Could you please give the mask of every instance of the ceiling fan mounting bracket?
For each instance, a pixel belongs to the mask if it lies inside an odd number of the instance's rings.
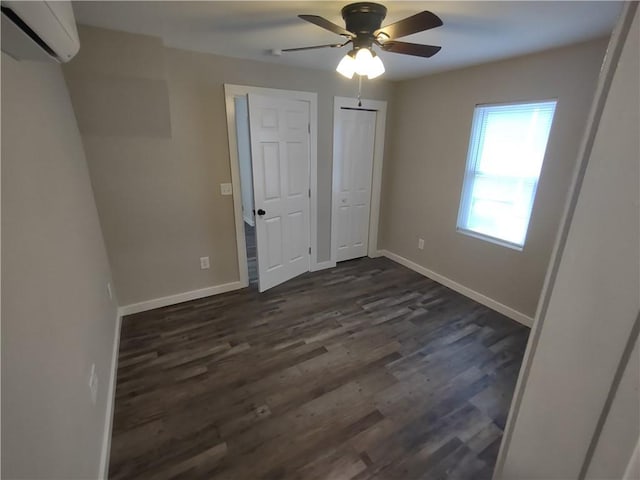
[[[384,6],[376,3],[368,2],[360,2],[347,5],[342,9],[341,13],[346,25],[346,29],[358,36],[369,37],[373,40],[373,33],[381,27],[382,22],[386,16],[387,10]]]

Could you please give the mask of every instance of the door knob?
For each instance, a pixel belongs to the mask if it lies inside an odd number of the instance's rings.
[[[261,216],[265,215],[266,214],[265,210],[261,209],[258,209],[257,212],[258,215]]]

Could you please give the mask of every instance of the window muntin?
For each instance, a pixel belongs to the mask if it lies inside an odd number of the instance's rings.
[[[457,227],[459,231],[521,249],[524,245],[540,173],[557,102],[553,101],[500,105],[482,105],[475,108]]]

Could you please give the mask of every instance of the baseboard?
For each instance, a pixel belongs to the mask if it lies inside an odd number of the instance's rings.
[[[312,272],[314,272],[326,269],[333,268],[336,266],[336,262],[333,262],[330,260],[322,262],[321,262],[311,265],[310,270]]]
[[[510,318],[528,327],[533,326],[533,319],[530,317],[487,296],[458,283],[444,276],[426,268],[397,254],[384,250],[379,250],[380,254],[406,267],[447,287]]]
[[[239,289],[245,288],[241,281],[238,281],[228,283],[168,296],[149,300],[133,304],[122,306],[119,311],[122,316],[129,315],[167,306],[176,304],[209,296],[220,294]]]
[[[118,312],[116,320],[115,334],[114,339],[110,375],[107,394],[107,400],[104,431],[100,463],[99,478],[106,480],[108,477],[108,470],[110,453],[115,396],[119,348],[122,317]]]

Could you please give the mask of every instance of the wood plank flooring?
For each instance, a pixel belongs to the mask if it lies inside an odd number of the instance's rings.
[[[109,475],[111,479],[179,478],[236,479],[418,479],[490,479],[529,329],[387,259],[363,259],[341,263],[337,268],[302,276],[262,294],[246,289],[125,317],[123,321]]]

